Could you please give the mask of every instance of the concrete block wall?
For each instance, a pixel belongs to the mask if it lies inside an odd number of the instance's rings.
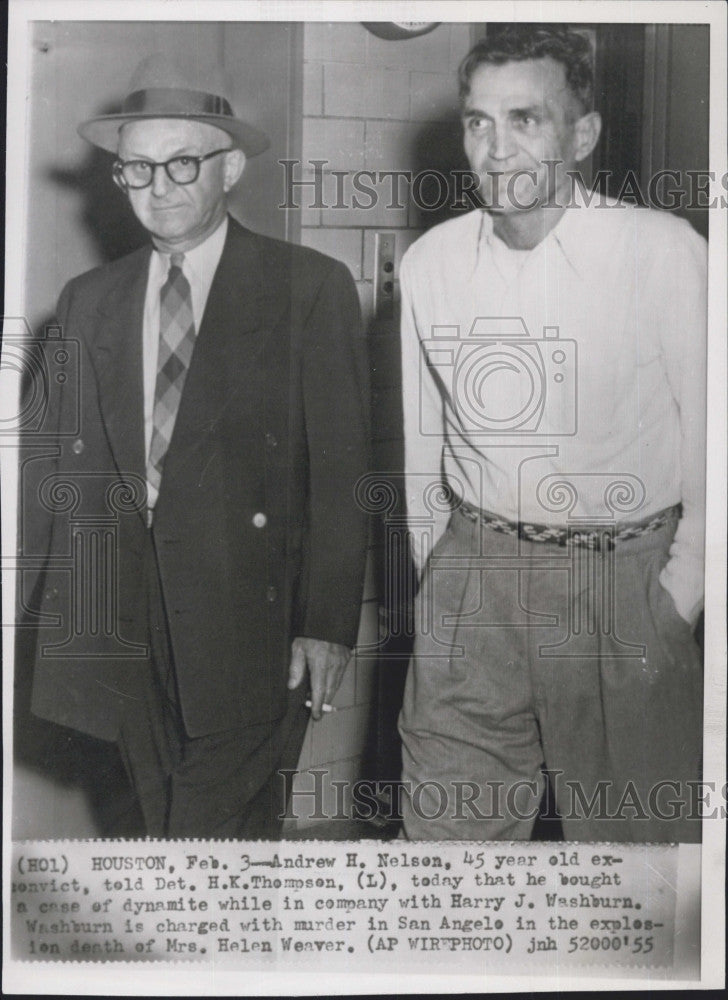
[[[402,254],[438,217],[430,218],[411,203],[409,183],[401,180],[397,207],[392,207],[392,181],[365,180],[378,197],[359,195],[360,208],[352,202],[355,171],[420,170],[443,166],[443,133],[459,146],[456,69],[472,42],[473,30],[468,23],[442,23],[429,34],[402,41],[380,40],[359,23],[305,23],[304,32],[302,163],[295,177],[309,181],[314,179],[313,160],[326,161],[318,207],[313,187],[296,188],[295,198],[301,209],[301,242],[340,259],[349,267],[357,286],[370,339],[373,391],[375,461],[390,469],[401,429],[395,425],[399,390],[396,374],[399,352],[397,322],[375,323],[373,315],[374,239],[378,230],[396,233],[395,286]],[[293,791],[313,790],[320,781],[327,817],[349,809],[349,794],[331,785],[331,781],[356,781],[370,765],[376,739],[379,662],[370,654],[355,657],[334,700],[337,711],[309,727]],[[376,644],[379,631],[380,583],[373,567],[382,563],[371,548],[358,645]],[[294,808],[299,828],[316,824],[313,798],[295,797]],[[311,772],[325,770],[323,779]]]

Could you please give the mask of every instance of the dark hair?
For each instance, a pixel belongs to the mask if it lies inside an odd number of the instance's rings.
[[[506,25],[503,29],[494,25],[487,37],[478,41],[461,63],[458,71],[460,99],[464,99],[469,93],[472,75],[480,64],[500,65],[513,61],[534,60],[549,57],[564,66],[567,85],[585,113],[591,110],[593,93],[592,51],[589,41],[582,35],[564,25],[519,23]]]

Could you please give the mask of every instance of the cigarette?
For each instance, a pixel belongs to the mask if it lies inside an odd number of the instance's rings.
[[[323,713],[329,713],[336,712],[337,708],[327,703],[323,703],[321,708]],[[312,702],[309,698],[305,703],[305,707],[310,709],[312,706]]]

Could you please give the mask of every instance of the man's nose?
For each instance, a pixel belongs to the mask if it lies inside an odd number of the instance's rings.
[[[517,149],[510,130],[507,126],[499,126],[495,125],[491,132],[487,149],[489,158],[494,161],[504,161],[509,159]]]
[[[154,197],[164,197],[168,192],[170,187],[173,183],[168,176],[164,165],[158,164],[153,167],[153,174],[151,187]]]

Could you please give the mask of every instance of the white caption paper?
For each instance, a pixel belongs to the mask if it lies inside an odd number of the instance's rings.
[[[322,843],[104,841],[19,843],[14,846],[12,869],[12,953],[19,961],[182,961],[249,968],[313,967],[325,957],[329,970],[375,959],[379,968],[418,969],[456,961],[461,971],[576,972],[597,965],[643,970],[672,967],[676,909],[678,846],[664,845],[478,844]]]

